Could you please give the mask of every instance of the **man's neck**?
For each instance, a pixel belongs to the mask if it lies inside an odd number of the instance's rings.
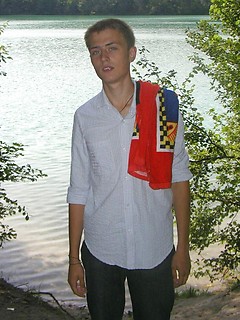
[[[129,81],[125,81],[125,83],[117,84],[103,84],[103,88],[109,100],[114,107],[119,111],[120,111],[125,107],[127,107],[130,102],[132,96],[134,92],[134,85],[131,78],[130,77]]]

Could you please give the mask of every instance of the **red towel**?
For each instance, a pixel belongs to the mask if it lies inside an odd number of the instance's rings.
[[[166,89],[161,89],[157,84],[153,84],[149,82],[144,82],[140,81],[137,83],[138,87],[137,92],[136,115],[134,129],[130,149],[129,156],[128,173],[137,178],[144,180],[149,181],[149,186],[153,189],[163,189],[171,187],[172,175],[172,168],[173,154],[176,134],[177,132],[178,110],[178,101],[175,93]],[[174,103],[167,108],[165,94],[169,94],[167,100]],[[159,109],[156,102],[156,96],[159,95],[160,103]]]

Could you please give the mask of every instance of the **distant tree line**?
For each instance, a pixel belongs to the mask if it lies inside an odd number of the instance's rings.
[[[132,1],[126,0],[0,0],[0,15],[18,14],[55,15],[87,15],[91,14],[102,15],[179,15],[201,15],[208,14],[210,5],[210,0],[130,0]]]

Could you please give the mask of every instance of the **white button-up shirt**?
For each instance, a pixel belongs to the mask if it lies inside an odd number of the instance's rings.
[[[152,268],[161,263],[168,255],[173,247],[172,189],[152,190],[147,182],[128,175],[128,157],[134,124],[136,107],[135,95],[129,112],[125,118],[112,106],[103,90],[99,94],[77,109],[74,119],[72,142],[72,158],[70,184],[68,190],[67,203],[85,205],[84,222],[84,238],[87,246],[92,254],[101,261],[111,265],[116,265],[129,269],[147,269]],[[176,182],[189,180],[192,176],[188,168],[188,156],[185,150],[183,122],[180,114],[174,154],[172,182]]]

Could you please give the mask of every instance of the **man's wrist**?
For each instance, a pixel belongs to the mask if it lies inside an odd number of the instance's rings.
[[[75,265],[80,264],[81,266],[82,262],[78,257],[75,257],[70,255],[68,256],[69,258],[69,265]]]

